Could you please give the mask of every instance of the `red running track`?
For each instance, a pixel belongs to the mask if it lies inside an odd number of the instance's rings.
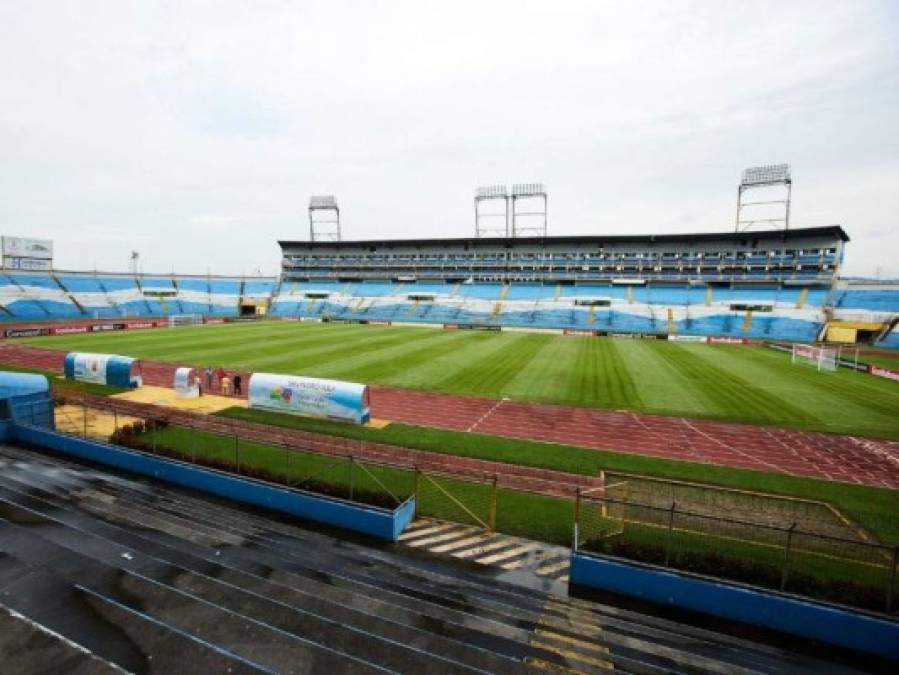
[[[899,488],[899,442],[820,432],[808,432],[779,428],[640,414],[636,413],[450,395],[381,387],[372,387],[372,416],[399,422],[571,445],[626,453],[827,479],[852,483]],[[0,361],[61,371],[64,353],[18,346],[0,345]],[[143,361],[143,373],[148,384],[171,386],[174,365]]]

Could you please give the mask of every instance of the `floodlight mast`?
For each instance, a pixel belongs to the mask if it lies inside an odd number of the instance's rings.
[[[547,237],[547,218],[548,202],[547,193],[544,185],[539,183],[513,184],[511,194],[511,237],[532,236]],[[528,200],[542,200],[542,208],[538,207],[533,211],[518,211],[518,202],[523,199]],[[524,223],[519,221],[524,216]]]
[[[509,237],[509,197],[505,185],[492,185],[477,188],[474,197],[475,229],[475,238],[492,237]],[[503,201],[503,212],[489,211],[485,212],[482,207],[488,202]]]
[[[308,209],[310,228],[310,241],[341,241],[340,214],[336,199],[333,195],[311,196]]]
[[[738,196],[735,227],[736,232],[746,231],[756,226],[771,226],[777,229],[789,230],[789,225],[792,185],[790,166],[786,164],[777,164],[751,167],[744,170],[738,190]],[[750,189],[779,187],[783,187],[785,192],[782,198],[750,202],[745,201],[745,193]],[[760,213],[756,207],[762,206],[771,207],[782,207],[784,212],[780,216],[780,208],[776,208],[773,217],[752,216],[752,213]],[[751,213],[747,216],[744,212],[748,207]]]

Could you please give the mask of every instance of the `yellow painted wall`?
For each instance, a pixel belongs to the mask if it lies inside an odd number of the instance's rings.
[[[827,331],[826,338],[826,342],[831,342],[849,344],[855,344],[857,337],[857,329],[853,328],[838,327],[830,326]]]

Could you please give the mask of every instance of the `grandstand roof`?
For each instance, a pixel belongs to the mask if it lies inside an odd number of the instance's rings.
[[[840,224],[829,226],[748,232],[738,232],[646,235],[588,235],[514,238],[506,237],[477,238],[473,237],[455,238],[396,239],[328,241],[279,240],[278,244],[282,247],[317,249],[351,248],[361,246],[386,246],[399,245],[408,246],[469,245],[477,246],[521,243],[529,245],[540,244],[615,244],[632,243],[636,244],[738,241],[779,239],[784,241],[806,239],[812,237],[824,237],[847,242],[850,238]]]

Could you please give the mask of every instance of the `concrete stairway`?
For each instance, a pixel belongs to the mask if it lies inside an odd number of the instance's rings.
[[[526,589],[464,564],[449,565],[430,556],[399,555],[397,546],[350,540],[178,490],[127,478],[24,449],[4,447],[0,450],[0,598],[0,614],[52,634],[93,659],[92,666],[108,664],[136,672],[466,673],[471,672],[521,673],[536,669],[597,673],[613,668],[635,673],[704,672],[826,671],[828,666],[780,650],[621,609],[549,594],[536,585]]]

